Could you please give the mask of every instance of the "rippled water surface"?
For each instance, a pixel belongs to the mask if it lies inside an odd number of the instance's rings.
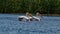
[[[43,16],[43,19],[42,17],[40,22],[32,21],[30,22],[18,21],[18,16],[22,16],[18,14],[0,14],[0,34],[60,34],[60,17],[59,17],[54,16],[56,17],[52,16],[54,17],[51,16],[47,17],[49,16]]]

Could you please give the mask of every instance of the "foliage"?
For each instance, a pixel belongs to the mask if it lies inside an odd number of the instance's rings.
[[[40,13],[51,14],[60,14],[59,10],[60,12],[60,0],[0,0],[0,13],[23,13],[27,12],[36,13],[38,10]]]

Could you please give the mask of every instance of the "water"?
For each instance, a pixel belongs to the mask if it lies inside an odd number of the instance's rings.
[[[55,17],[57,16],[53,17],[51,16],[47,17],[49,16],[44,16],[43,19],[42,17],[40,22],[33,21],[29,22],[18,21],[18,16],[22,16],[18,14],[0,14],[0,34],[60,34],[60,17]]]

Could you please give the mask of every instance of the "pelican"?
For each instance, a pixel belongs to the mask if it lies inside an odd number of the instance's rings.
[[[17,17],[19,18],[19,21],[40,21],[40,18],[33,16],[31,15],[33,14],[26,13],[26,16],[21,16]]]
[[[22,20],[27,21],[32,21],[32,17],[31,14],[27,13],[26,12],[26,16],[21,16],[17,17],[19,18],[19,21],[24,21]]]
[[[33,19],[36,21],[40,21],[40,18],[33,16]]]
[[[40,18],[34,16],[32,17],[22,16],[17,17],[19,18],[19,21],[24,21],[22,20],[27,21],[40,21]]]
[[[24,16],[19,16],[18,19],[19,17],[19,21],[24,21],[22,20],[26,21],[30,21],[30,19],[28,17]]]

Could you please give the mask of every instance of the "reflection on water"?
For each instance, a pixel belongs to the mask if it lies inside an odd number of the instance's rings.
[[[0,14],[0,34],[60,34],[60,17],[54,17],[48,16],[50,17],[46,16],[45,15],[42,19],[41,17],[41,21],[39,22],[34,21],[28,22],[18,21],[18,16],[21,16],[17,14],[18,15],[14,14]]]

